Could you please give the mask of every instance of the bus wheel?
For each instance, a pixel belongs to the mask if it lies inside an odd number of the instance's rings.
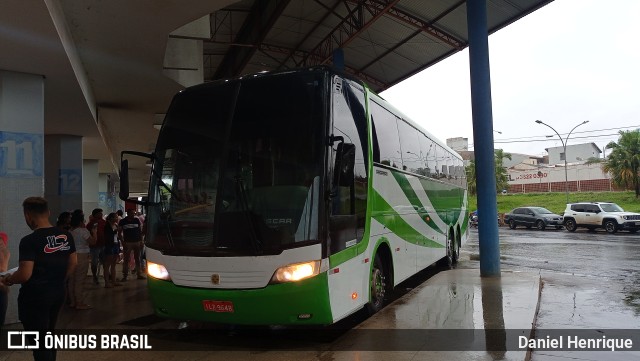
[[[452,264],[457,264],[459,259],[460,245],[458,240],[453,240],[452,239],[451,244],[452,252],[451,250],[452,255]]]
[[[369,313],[374,314],[383,308],[385,301],[386,289],[387,291],[386,279],[384,265],[378,254],[375,257],[373,266],[371,271],[370,284],[370,290],[371,294],[370,301],[367,306]]]
[[[446,245],[446,256],[439,260],[437,263],[438,266],[446,268],[451,269],[456,262],[456,261],[453,260],[456,259],[455,253],[454,240],[448,239]]]

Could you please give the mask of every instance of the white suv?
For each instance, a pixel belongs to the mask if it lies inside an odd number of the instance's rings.
[[[597,228],[603,228],[609,233],[614,233],[620,230],[627,230],[633,233],[637,232],[640,228],[640,214],[637,213],[625,212],[621,207],[614,203],[600,202],[584,202],[578,203],[568,204],[564,212],[564,225],[567,230],[573,232],[579,227],[584,227],[593,230]]]

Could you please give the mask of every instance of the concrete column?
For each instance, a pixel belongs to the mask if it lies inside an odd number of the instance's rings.
[[[0,231],[6,232],[9,237],[9,249],[11,253],[9,268],[18,267],[18,248],[20,239],[31,232],[24,220],[22,209],[22,202],[26,197],[44,195],[43,145],[44,129],[44,80],[42,76],[0,70]],[[6,323],[17,323],[17,303],[18,287],[13,287],[10,293]]]
[[[82,137],[70,135],[45,135],[45,196],[48,200],[51,211],[53,223],[59,213],[63,211],[70,211],[83,208],[82,188],[83,184],[83,173],[82,169],[83,165],[82,154]]]
[[[486,0],[467,0],[467,17],[469,45],[472,114],[476,175],[479,222],[479,238],[480,268],[481,276],[500,276],[500,260],[499,239],[497,219],[497,207],[494,148],[489,57]]]
[[[83,160],[82,177],[82,191],[83,209],[88,220],[88,215],[91,214],[92,210],[99,207],[99,191],[100,181],[98,164],[99,160],[89,159]]]

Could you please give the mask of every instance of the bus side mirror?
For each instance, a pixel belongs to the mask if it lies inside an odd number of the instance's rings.
[[[339,143],[337,147],[335,164],[334,169],[334,185],[338,186],[349,187],[352,185],[354,177],[355,157],[356,148],[354,144],[348,143]]]
[[[128,164],[128,160],[122,158],[121,162],[120,173],[120,183],[119,198],[126,201],[129,197],[129,187]]]
[[[128,161],[125,157],[125,155],[131,155],[143,157],[152,160],[155,158],[154,154],[145,153],[134,151],[122,151],[121,154],[120,179],[120,183],[119,198],[122,200],[129,201],[137,204],[146,205],[149,203],[147,202],[139,201],[135,200],[135,201],[129,199],[129,193],[130,189],[129,184],[129,172]]]

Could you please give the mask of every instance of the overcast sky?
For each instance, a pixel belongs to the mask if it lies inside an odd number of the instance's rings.
[[[493,128],[503,134],[494,133],[495,146],[511,153],[543,155],[548,147],[561,146],[560,141],[552,130],[534,122],[539,119],[555,128],[564,138],[573,127],[586,120],[589,124],[581,125],[571,134],[568,145],[593,142],[602,150],[607,143],[618,140],[618,130],[632,130],[640,128],[640,48],[637,38],[640,33],[640,0],[556,0],[550,4],[489,36],[493,113]],[[467,137],[472,149],[473,143],[469,80],[468,51],[463,50],[380,94],[397,108],[443,141],[453,137]],[[553,134],[553,138],[544,137]]]

